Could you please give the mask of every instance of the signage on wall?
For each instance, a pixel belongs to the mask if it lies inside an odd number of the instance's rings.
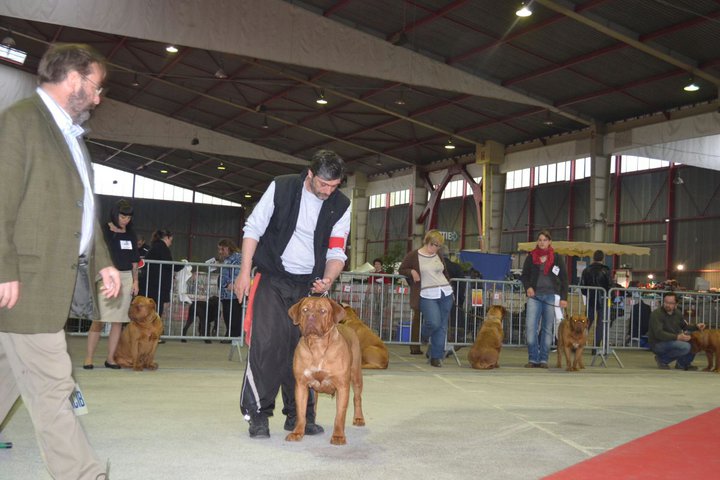
[[[441,235],[443,236],[445,240],[451,242],[456,241],[459,239],[459,235],[457,232],[453,231],[450,232],[440,231]]]

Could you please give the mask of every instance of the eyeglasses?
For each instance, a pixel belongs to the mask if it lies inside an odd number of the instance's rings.
[[[80,74],[83,79],[89,81],[95,88],[95,93],[98,97],[99,96],[101,95],[104,89],[105,88],[101,86],[97,83],[85,75],[81,74]]]

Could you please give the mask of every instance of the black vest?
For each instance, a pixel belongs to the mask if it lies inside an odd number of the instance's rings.
[[[266,229],[259,242],[252,261],[260,273],[290,277],[297,277],[285,271],[282,262],[281,257],[295,230],[298,218],[302,195],[302,190],[307,173],[297,175],[283,175],[275,178],[274,207],[273,214]],[[322,204],[314,235],[314,266],[312,274],[301,280],[311,280],[324,275],[328,245],[333,226],[340,220],[350,205],[350,200],[337,189]]]

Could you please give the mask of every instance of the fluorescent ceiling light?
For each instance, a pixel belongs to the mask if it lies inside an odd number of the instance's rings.
[[[27,53],[23,51],[4,44],[0,44],[0,59],[2,59],[15,64],[23,65],[27,57]]]

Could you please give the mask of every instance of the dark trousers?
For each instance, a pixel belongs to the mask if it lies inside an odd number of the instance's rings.
[[[283,414],[295,417],[295,381],[292,368],[294,352],[300,337],[299,329],[288,316],[288,309],[309,293],[310,281],[296,281],[262,274],[254,294],[250,345],[240,401],[241,410],[244,415],[261,415],[272,416],[275,406],[275,400],[279,389],[282,388]],[[315,396],[311,390],[308,401],[307,414],[308,422],[314,422]]]
[[[223,319],[226,326],[225,335],[232,338],[240,338],[242,331],[242,322],[241,315],[242,305],[235,299],[221,299]]]
[[[592,327],[595,320],[597,319],[597,323],[595,327],[595,341],[594,346],[599,347],[603,339],[604,319],[605,307],[602,296],[598,295],[594,295],[594,292],[590,292],[587,297],[588,301],[588,330],[592,332]]]

